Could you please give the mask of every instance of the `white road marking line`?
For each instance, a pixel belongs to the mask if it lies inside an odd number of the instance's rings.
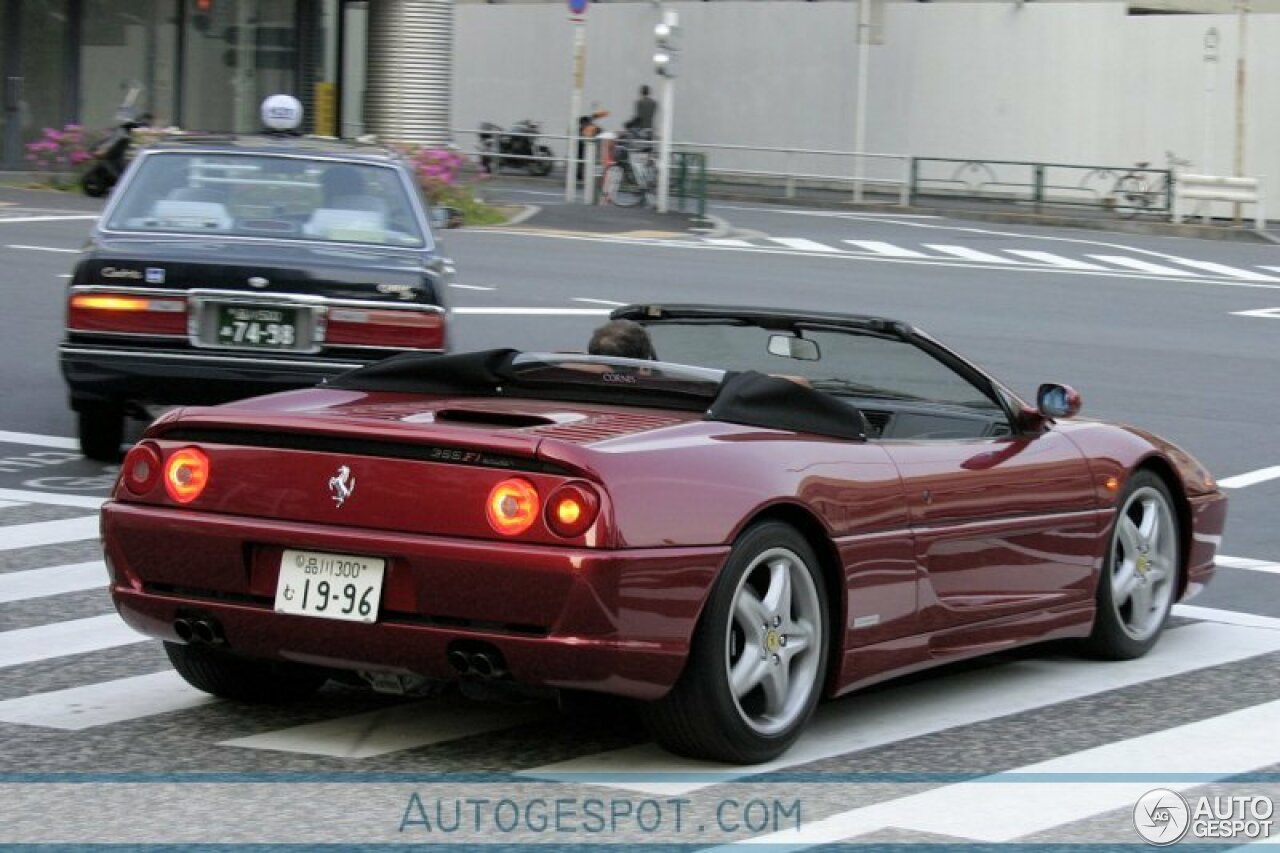
[[[95,516],[4,526],[0,526],[0,551],[62,543],[96,539],[99,535],[99,518]]]
[[[1006,265],[1020,263],[1011,259],[963,246],[935,244],[925,244],[926,248],[968,260],[977,261],[985,263]]]
[[[986,842],[1007,842],[1115,809],[1128,808],[1153,787],[1187,789],[1204,783],[1197,781],[1110,780],[1095,783],[1076,781],[1000,782],[1001,774],[994,774],[977,781],[949,785],[833,815],[800,828],[752,838],[750,844],[778,844],[788,851],[833,842],[890,827],[909,827],[913,831]],[[1280,728],[1280,701],[1274,701],[1012,769],[1008,774],[1116,774],[1119,767],[1124,774],[1176,775],[1209,773],[1219,779],[1280,763],[1280,738],[1258,738],[1258,733]]]
[[[1110,255],[1090,254],[1089,257],[1115,265],[1132,269],[1142,272],[1173,276],[1190,276],[1195,274],[1188,271],[1130,257],[1117,255]]]
[[[17,444],[69,450],[79,450],[79,444],[77,439],[22,432],[0,431],[0,444]]]
[[[1010,254],[1017,255],[1035,261],[1066,269],[1085,270],[1105,270],[1106,268],[1099,265],[1057,255],[1052,253],[1032,250],[1025,250],[1011,249],[1006,251]]]
[[[436,701],[427,701],[395,706],[375,711],[223,741],[219,745],[358,759],[371,757],[514,727],[546,716],[549,706],[513,706],[468,704],[465,708]]]
[[[65,279],[69,279],[73,277],[73,275],[69,273],[65,273],[67,274],[58,274],[57,278]]]
[[[1225,488],[1229,489],[1242,488],[1254,485],[1274,479],[1280,478],[1280,466],[1273,466],[1217,480],[1219,488]]]
[[[1198,606],[1187,604],[1175,604],[1172,609],[1172,614],[1208,622],[1280,631],[1280,618],[1263,616],[1251,613]]]
[[[1257,309],[1235,312],[1230,313],[1238,316],[1245,316],[1275,319],[1280,319],[1280,307],[1274,308]]]
[[[60,657],[102,650],[146,641],[150,638],[136,632],[122,621],[118,615],[112,613],[99,616],[52,623],[29,628],[0,632],[0,669]]]
[[[845,239],[843,242],[882,256],[904,258],[928,258],[926,254],[918,251],[879,241]]]
[[[15,507],[23,506],[26,505],[20,502],[12,501],[6,501],[0,500],[0,509],[10,508]]]
[[[457,307],[450,309],[453,314],[474,315],[547,316],[598,316],[610,314],[609,309],[573,308],[506,307]]]
[[[570,301],[585,303],[619,307],[628,304],[628,303],[611,300],[588,298],[579,298],[575,297]]]
[[[100,217],[96,214],[85,214],[81,215],[50,215],[18,217],[0,217],[0,224],[15,223],[56,221],[95,220]]]
[[[789,238],[771,237],[767,239],[786,247],[804,252],[840,253],[842,250],[822,243],[807,239],[801,238]]]
[[[872,254],[835,250],[824,253],[800,251],[762,246],[744,247],[716,246],[690,240],[666,240],[595,235],[488,228],[471,232],[469,236],[483,238],[494,235],[522,238],[614,244],[635,247],[651,247],[708,251],[741,251],[779,256],[818,257],[836,261],[868,262],[1016,272],[1023,274],[1042,274],[1095,277],[1142,281],[1179,283],[1220,288],[1239,288],[1255,290],[1280,290],[1280,283],[1249,282],[1236,279],[1222,280],[1202,277],[1186,271],[1167,268],[1170,274],[1162,275],[1106,269],[1098,271],[1009,263],[985,265],[979,263],[942,259],[918,259],[886,257]],[[1098,241],[1072,240],[1042,237],[1038,239],[1099,245]],[[897,223],[919,227],[939,227],[906,222]],[[1116,245],[1116,248],[1140,252],[1145,250]],[[1005,236],[1024,237],[1028,236],[1014,233]],[[979,230],[950,228],[949,230]]]
[[[56,493],[7,489],[0,489],[0,500],[58,506],[62,506],[98,510],[107,498]],[[0,531],[6,529],[0,526]]]
[[[29,695],[0,702],[0,722],[75,731],[193,708],[218,702],[216,698],[190,687],[177,673],[170,670],[156,673],[101,682],[60,690]]]
[[[1276,574],[1280,574],[1280,563],[1221,555],[1215,557],[1215,563],[1220,567],[1230,568]]]
[[[452,283],[448,286],[452,288],[479,291],[493,291],[497,289],[495,287],[474,285],[458,283]]]
[[[97,588],[105,588],[109,580],[104,561],[91,561],[81,563],[35,569],[0,574],[0,604]]]
[[[1167,632],[1149,654],[1136,660],[1108,664],[1068,658],[1021,659],[994,669],[948,675],[824,704],[795,745],[779,760],[749,767],[715,764],[672,756],[651,743],[592,755],[521,771],[518,775],[570,781],[585,773],[607,776],[620,772],[665,776],[673,781],[642,781],[592,782],[623,790],[678,796],[731,779],[768,772],[1059,703],[1280,650],[1280,632],[1218,623],[1198,623]],[[683,773],[694,773],[696,781],[679,781]]]
[[[1267,281],[1271,282],[1280,281],[1276,277],[1252,271],[1219,263],[1181,258],[1169,255],[1169,259],[1182,265],[1228,277],[1232,277],[1255,281]]]
[[[703,237],[702,241],[711,245],[726,247],[749,248],[755,248],[754,244],[746,240],[734,238],[711,238]]]
[[[8,244],[6,248],[14,249],[40,251],[63,253],[79,254],[81,250],[64,248],[17,244]]]

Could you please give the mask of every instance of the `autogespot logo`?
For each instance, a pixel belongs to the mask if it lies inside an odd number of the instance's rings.
[[[1184,837],[1190,825],[1190,810],[1184,798],[1176,792],[1166,789],[1155,789],[1143,795],[1135,806],[1133,816],[1135,827],[1144,840],[1154,845],[1163,846],[1176,843]]]

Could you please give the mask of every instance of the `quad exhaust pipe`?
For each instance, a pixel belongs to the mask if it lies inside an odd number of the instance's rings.
[[[174,620],[173,627],[179,639],[186,643],[196,645],[223,646],[227,641],[221,627],[216,620],[208,617],[180,617]]]
[[[470,651],[459,648],[454,648],[448,652],[447,659],[451,667],[460,674],[475,676],[485,679],[501,679],[509,673],[500,652],[495,649],[482,649]]]

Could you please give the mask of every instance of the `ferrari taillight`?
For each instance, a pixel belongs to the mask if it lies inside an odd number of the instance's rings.
[[[586,532],[595,521],[599,511],[600,501],[594,490],[589,485],[572,483],[560,486],[551,493],[546,502],[546,523],[553,532],[562,537],[571,538],[579,536]]]
[[[171,499],[179,503],[191,503],[204,491],[210,477],[210,463],[206,454],[197,447],[187,447],[176,451],[170,455],[164,466],[164,480],[166,491]]]
[[[71,331],[115,332],[141,334],[185,335],[187,327],[187,303],[185,297],[177,297],[101,292],[73,292],[69,298],[67,325]]]
[[[445,318],[442,312],[407,309],[373,309],[340,307],[329,309],[327,317],[326,343],[334,345],[389,347],[412,349],[443,349],[445,333]]]
[[[133,447],[126,456],[121,468],[122,481],[127,490],[134,495],[141,496],[151,491],[157,484],[161,476],[162,466],[160,454],[153,444],[145,442]]]
[[[539,515],[540,501],[536,488],[529,482],[521,478],[510,478],[499,483],[490,491],[486,504],[486,513],[490,526],[498,533],[507,536],[518,535],[528,530]]]

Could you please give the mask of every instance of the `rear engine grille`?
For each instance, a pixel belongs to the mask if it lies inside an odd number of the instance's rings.
[[[680,423],[680,419],[667,416],[626,413],[608,413],[594,416],[581,421],[565,424],[559,424],[530,428],[530,432],[567,441],[585,444],[629,434],[661,428]]]

